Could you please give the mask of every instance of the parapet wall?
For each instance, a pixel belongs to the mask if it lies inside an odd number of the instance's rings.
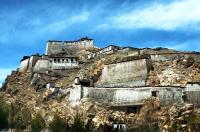
[[[149,60],[147,59],[138,59],[140,60],[135,60],[131,61],[118,63],[114,64],[106,65],[103,70],[102,73],[101,77],[99,81],[96,85],[98,87],[128,87],[141,86],[145,86],[146,82],[146,80],[148,77],[150,65],[151,64]]]
[[[22,61],[21,61],[19,69],[19,72],[26,72],[27,71],[29,66],[29,62],[30,58],[28,58],[26,59]]]
[[[41,59],[37,61],[33,70],[34,72],[41,73],[46,73],[50,68],[51,70],[51,64],[49,60],[45,59]]]
[[[41,57],[39,56],[31,56],[31,57],[26,59],[22,61],[21,61],[19,69],[19,72],[28,72],[26,71],[31,72],[32,72],[36,63]]]
[[[183,57],[185,58],[188,57],[192,57],[196,62],[200,62],[200,54],[194,53],[168,53],[170,54],[164,53],[166,54],[151,54],[150,57],[151,55],[151,60],[154,61],[174,61],[172,60],[176,59]]]
[[[160,100],[163,105],[168,104],[178,103],[179,104],[183,102],[182,97],[183,90],[182,88],[174,87],[149,87],[129,88],[101,88],[87,87],[83,87],[82,90],[79,86],[78,88],[71,89],[70,94],[70,101],[76,101],[80,100],[81,96],[83,98],[88,98],[93,99],[99,102],[103,103],[107,103],[110,105],[114,106],[133,105],[139,105],[143,104],[144,100],[145,100],[152,97],[153,96],[157,96]],[[82,91],[81,93],[79,92]]]
[[[77,85],[77,86],[73,88],[70,90],[70,94],[69,101],[73,102],[77,102],[81,100],[83,98],[82,93],[83,93],[82,88],[80,85]]]
[[[187,101],[194,104],[195,106],[200,107],[200,83],[194,83],[196,82],[188,84],[187,85],[185,91],[187,96],[186,98],[186,102]]]
[[[46,55],[56,54],[62,52],[62,42],[58,41],[59,42],[55,42],[49,41],[48,43],[47,41],[46,50]]]
[[[32,72],[34,67],[36,63],[41,57],[39,56],[31,56],[29,60],[28,70],[27,68],[28,72]]]
[[[46,53],[44,54],[49,55],[56,54],[64,52],[68,50],[72,50],[73,52],[73,50],[82,49],[86,49],[94,47],[93,42],[93,40],[91,39],[86,38],[82,38],[82,39],[75,41],[48,41],[46,47]]]

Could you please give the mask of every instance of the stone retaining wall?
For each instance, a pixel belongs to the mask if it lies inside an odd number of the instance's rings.
[[[99,102],[103,103],[107,103],[113,106],[130,105],[138,105],[143,103],[145,99],[152,98],[150,97],[155,96],[159,98],[162,104],[168,104],[175,103],[175,102],[179,104],[183,102],[182,97],[183,90],[182,88],[174,87],[148,87],[128,88],[101,88],[87,87],[83,87],[82,90],[80,86],[78,87],[76,87],[70,91],[70,101],[77,101],[81,99],[82,98],[88,98],[93,99]],[[81,90],[81,94],[80,92]]]
[[[106,65],[102,71],[102,73],[101,77],[99,81],[96,85],[96,87],[130,87],[139,86],[143,86],[146,84],[146,80],[148,77],[150,65],[150,61],[147,59],[138,59],[140,60],[136,60],[124,62],[114,64]]]

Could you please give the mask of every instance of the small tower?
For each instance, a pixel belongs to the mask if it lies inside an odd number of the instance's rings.
[[[62,52],[63,47],[63,43],[64,42],[60,41],[49,40],[47,43],[46,47],[46,51],[45,55],[57,54],[58,53]]]
[[[76,77],[74,81],[75,86],[76,85],[80,85],[80,81],[79,77]]]

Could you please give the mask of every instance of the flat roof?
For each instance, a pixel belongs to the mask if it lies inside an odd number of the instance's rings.
[[[118,107],[131,106],[141,106],[145,103],[111,103],[111,105],[109,106],[114,107]]]
[[[200,80],[199,82],[197,81],[195,82],[187,82],[187,84],[200,84]]]
[[[121,63],[133,61],[146,59],[147,60],[149,56],[147,55],[143,56],[138,56],[140,57],[136,56],[130,56],[122,58],[122,60],[119,60],[121,61],[110,63],[104,65],[107,65],[116,64]]]
[[[101,89],[106,89],[104,88],[113,89],[138,89],[145,88],[143,89],[148,88],[186,88],[182,86],[169,86],[171,85],[165,86],[155,86],[146,85],[142,86],[138,86],[126,87],[111,87],[97,86],[92,88]]]
[[[80,58],[76,56],[72,56],[68,55],[70,56],[52,56],[48,58]]]
[[[49,40],[46,42],[62,42],[64,41],[54,40]]]
[[[83,41],[86,40],[93,40],[93,39],[86,37],[82,37],[84,38],[81,38],[77,40],[69,41],[65,41],[55,40],[48,40],[48,42],[61,42],[67,43],[71,42],[70,43]]]

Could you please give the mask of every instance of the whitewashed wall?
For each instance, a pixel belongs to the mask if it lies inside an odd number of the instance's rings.
[[[32,72],[34,67],[36,63],[41,57],[37,56],[31,56],[29,62],[28,71],[31,72]]]
[[[154,61],[169,61],[173,60],[178,57],[178,54],[165,54],[161,55],[157,54],[159,55],[151,55],[151,60]]]
[[[50,68],[51,70],[51,64],[49,60],[41,59],[42,60],[38,60],[35,65],[34,68],[34,72],[44,73],[45,72],[49,70]]]
[[[200,107],[200,83],[194,83],[192,84],[187,84],[185,91],[187,96],[186,101],[190,102],[188,103],[193,103],[195,106]]]
[[[58,41],[53,42],[49,41],[48,43],[47,41],[46,49],[46,53],[44,54],[49,55],[59,53],[62,51],[62,42],[56,42]]]
[[[153,54],[149,56],[151,56],[151,60],[154,61],[171,61],[178,58],[183,57],[187,58],[187,57],[191,56],[189,57],[193,57],[193,58],[196,62],[200,62],[200,54],[190,53],[177,53],[169,54],[165,53],[167,54]]]
[[[52,59],[52,64],[51,65],[52,69],[64,69],[77,67],[78,65],[79,64],[77,59],[73,58],[72,57],[73,61],[71,61],[71,58],[58,58],[61,60],[63,59],[66,61],[62,62],[60,61],[59,63],[54,61],[54,59]],[[67,59],[67,61],[65,60]]]
[[[96,85],[98,87],[128,87],[141,86],[145,86],[146,79],[148,78],[148,71],[149,73],[148,66],[148,60],[146,59],[142,59],[138,60],[131,61],[125,62],[123,62],[115,64],[106,65],[102,71],[102,75],[100,80],[99,81]]]
[[[73,102],[77,102],[81,100],[82,98],[82,89],[80,85],[78,85],[70,90],[70,94],[69,101]]]
[[[19,72],[26,72],[28,68],[29,64],[29,62],[30,58],[28,58],[26,59],[22,61],[21,61],[19,69]]]
[[[200,83],[196,83],[192,84],[188,84],[186,85],[186,89],[184,90],[189,91],[200,91]]]
[[[144,100],[152,97],[152,91],[158,91],[158,97],[160,100],[162,104],[178,103],[182,103],[183,102],[182,97],[183,90],[182,88],[174,87],[149,87],[129,88],[101,88],[87,87],[83,87],[81,93],[80,89],[76,88],[71,90],[70,93],[70,98],[72,95],[73,99],[70,101],[77,100],[75,101],[80,100],[80,96],[81,94],[83,98],[90,98],[103,103],[108,103],[111,105],[134,105],[141,104],[145,101]]]

